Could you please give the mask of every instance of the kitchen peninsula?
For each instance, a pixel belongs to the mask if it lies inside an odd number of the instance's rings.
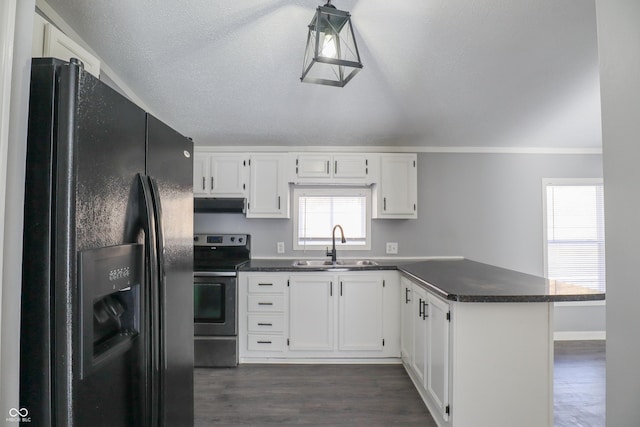
[[[606,295],[582,287],[550,280],[465,259],[443,259],[406,263],[380,262],[376,265],[299,267],[291,260],[253,260],[241,269],[239,279],[240,363],[402,363],[439,426],[511,426],[516,419],[521,426],[553,426],[553,301],[603,300]],[[305,337],[305,343],[297,342],[295,337]]]

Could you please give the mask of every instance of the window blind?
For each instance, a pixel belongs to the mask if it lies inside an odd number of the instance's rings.
[[[366,212],[367,202],[366,196],[335,196],[301,195],[298,199],[298,245],[332,245],[332,228],[339,223],[343,228],[349,245],[366,245],[367,233],[366,220],[367,216]],[[339,230],[337,236],[336,244],[339,244]]]
[[[546,185],[546,211],[547,228],[546,232],[547,248],[547,278],[580,285],[604,292],[606,287],[605,274],[605,250],[603,188],[602,184],[595,185]]]

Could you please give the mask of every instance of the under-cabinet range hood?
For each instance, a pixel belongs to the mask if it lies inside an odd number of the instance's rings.
[[[245,213],[245,198],[194,198],[194,213]]]

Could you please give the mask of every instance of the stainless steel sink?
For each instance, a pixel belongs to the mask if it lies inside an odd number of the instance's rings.
[[[355,267],[376,266],[379,264],[376,262],[368,259],[354,260],[346,259],[348,260],[339,260],[334,264],[328,260],[297,260],[292,263],[293,267],[306,268],[314,268],[351,267]]]
[[[296,267],[329,267],[333,265],[331,261],[323,260],[297,260],[293,262],[293,266]]]
[[[341,265],[348,266],[358,266],[356,267],[365,266],[376,266],[379,264],[375,261],[370,260],[366,259],[362,259],[364,260],[349,260],[339,261],[337,262]]]

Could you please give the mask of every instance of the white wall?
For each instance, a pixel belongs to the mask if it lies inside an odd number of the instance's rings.
[[[4,175],[1,179],[6,181],[6,193],[0,203],[5,202],[4,222],[2,224],[4,235],[0,242],[2,249],[2,261],[3,267],[0,272],[0,289],[2,293],[1,325],[0,390],[0,425],[4,425],[10,407],[18,407],[19,367],[20,298],[22,254],[22,212],[24,188],[24,175],[26,155],[26,143],[32,31],[34,0],[20,0],[15,2],[15,32],[13,38],[12,67],[9,126],[6,169],[1,169]],[[0,20],[4,26],[6,21]],[[5,5],[14,1],[10,0]]]
[[[640,230],[640,147],[640,2],[636,0],[596,0],[600,67],[603,137],[603,153],[605,196],[605,219],[607,270],[607,335],[606,362],[607,378],[606,393],[607,399],[606,418],[608,426],[638,426],[640,421],[640,369],[637,364],[640,359],[640,280],[638,275]]]

